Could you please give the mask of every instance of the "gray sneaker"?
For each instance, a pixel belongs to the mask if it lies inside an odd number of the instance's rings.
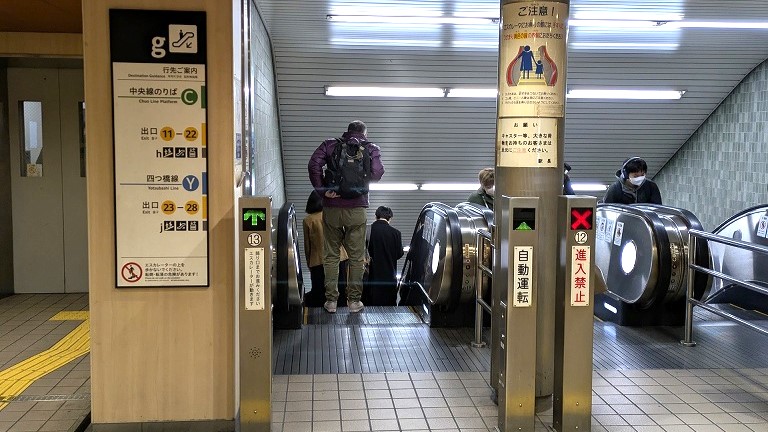
[[[327,312],[332,313],[336,313],[337,309],[337,302],[335,301],[326,301],[324,304],[324,308]]]
[[[364,309],[364,305],[361,301],[357,300],[359,301],[349,301],[348,303],[349,311],[352,313],[356,313],[361,311]]]

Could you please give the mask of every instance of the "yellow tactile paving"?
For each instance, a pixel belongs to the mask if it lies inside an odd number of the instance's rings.
[[[88,311],[64,311],[55,315],[51,320],[82,320],[84,321],[50,348],[0,372],[0,411],[7,406],[9,402],[2,402],[19,395],[38,379],[55,370],[69,362],[89,352],[90,348],[89,323]]]
[[[53,321],[74,320],[89,320],[89,311],[61,311],[49,319]]]

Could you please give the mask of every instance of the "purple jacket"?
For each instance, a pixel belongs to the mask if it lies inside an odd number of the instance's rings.
[[[368,207],[369,203],[367,194],[351,199],[325,197],[325,188],[323,184],[323,168],[332,161],[332,155],[337,141],[333,138],[324,141],[313,153],[308,164],[309,179],[315,189],[323,198],[323,207],[330,207],[348,208],[361,207]],[[371,159],[371,180],[376,181],[380,180],[385,172],[380,157],[380,148],[372,143],[367,144]],[[346,132],[342,135],[342,139],[357,138],[362,141],[367,140],[363,134],[352,132]]]

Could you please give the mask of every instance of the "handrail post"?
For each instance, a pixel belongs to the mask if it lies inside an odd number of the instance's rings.
[[[483,263],[484,255],[483,251],[484,235],[483,236],[479,229],[476,234],[476,263],[475,267],[476,271],[475,280],[475,335],[474,341],[470,342],[472,347],[479,348],[486,346],[485,342],[482,339],[482,329],[484,314],[484,310],[481,303],[482,297],[482,287],[483,275],[484,273],[481,267]]]
[[[697,236],[689,232],[688,237],[688,245],[689,249],[688,254],[688,270],[687,274],[688,278],[687,282],[686,299],[686,312],[684,334],[684,340],[680,341],[683,346],[692,347],[697,345],[692,339],[693,312],[694,302],[693,304],[694,292],[694,282],[696,274],[696,270],[694,266],[696,262],[696,258]]]

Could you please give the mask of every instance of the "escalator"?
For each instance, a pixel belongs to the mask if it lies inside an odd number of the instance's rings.
[[[687,210],[662,205],[645,205],[598,204],[596,211],[596,229],[595,264],[609,292],[595,295],[595,315],[602,319],[616,322],[622,325],[683,325],[684,313],[687,278],[690,273],[688,266],[688,229],[702,230],[702,226],[697,217]],[[709,268],[710,260],[706,242],[699,242],[696,256],[698,265]],[[696,274],[694,282],[694,296],[698,299],[702,297],[707,287],[708,279],[706,275]]]
[[[476,233],[478,229],[490,230],[493,223],[493,213],[469,203],[461,204],[455,208],[442,203],[435,202],[424,205],[417,220],[408,254],[405,261],[399,286],[402,305],[412,306],[431,327],[472,327],[474,312],[476,261]]]

